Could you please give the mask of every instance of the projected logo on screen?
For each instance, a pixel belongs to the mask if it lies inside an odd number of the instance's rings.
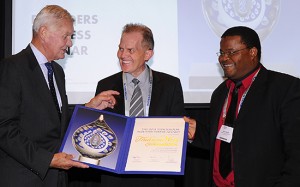
[[[225,30],[230,27],[239,25],[251,27],[251,28],[256,30],[260,36],[262,41],[272,30],[274,26],[278,19],[280,7],[280,0],[202,0],[203,11],[206,19],[209,25],[216,34],[220,37]]]

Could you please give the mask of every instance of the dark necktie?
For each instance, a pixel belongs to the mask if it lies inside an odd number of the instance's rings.
[[[46,65],[48,72],[48,79],[50,91],[55,105],[58,113],[59,117],[61,117],[61,113],[60,111],[58,102],[55,89],[54,84],[53,77],[53,73],[52,64],[48,62],[44,64]]]
[[[219,169],[221,176],[225,179],[232,169],[232,164],[231,147],[231,143],[228,143],[224,141],[221,141],[220,147],[219,164]],[[230,105],[226,115],[225,124],[227,126],[233,127],[235,122],[236,116],[236,110],[238,98],[238,90],[241,85],[241,82],[239,82],[235,84],[235,87],[232,93]]]
[[[142,93],[140,88],[138,84],[139,82],[139,80],[135,78],[131,81],[134,83],[134,91],[130,102],[130,106],[129,115],[132,116],[144,116],[144,111],[143,104]]]

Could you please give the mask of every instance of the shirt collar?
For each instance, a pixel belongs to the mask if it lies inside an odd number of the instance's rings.
[[[240,80],[238,81],[242,81],[242,83],[241,87],[245,88],[243,89],[248,89],[250,86],[252,82],[253,78],[257,72],[258,72],[261,67],[261,64],[259,64],[254,70]],[[229,88],[232,86],[234,86],[237,81],[236,81],[229,79],[228,79],[226,83],[228,89]]]
[[[146,64],[145,67],[145,68],[143,72],[137,77],[136,77],[140,82],[139,84],[145,84],[147,80],[148,82],[149,80],[149,68]],[[134,77],[129,73],[125,73],[126,79],[128,82],[126,83],[131,83],[133,78],[135,78],[135,77]]]
[[[30,46],[37,60],[40,65],[45,63],[48,62],[47,58],[31,43],[30,43]]]

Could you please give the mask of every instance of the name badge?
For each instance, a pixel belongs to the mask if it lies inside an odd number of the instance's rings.
[[[230,143],[232,139],[233,131],[233,127],[228,126],[224,125],[222,125],[218,133],[216,138],[222,141],[224,141],[228,143]]]

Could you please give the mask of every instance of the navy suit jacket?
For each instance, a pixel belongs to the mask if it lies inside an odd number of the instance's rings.
[[[49,166],[54,154],[58,151],[65,131],[67,127],[67,114],[68,104],[65,89],[65,81],[63,69],[56,62],[52,62],[55,77],[62,101],[62,115],[60,121],[52,98],[48,86],[41,69],[29,45],[28,47],[19,53],[8,58],[0,63],[0,167],[0,186],[45,186],[49,187],[57,186],[59,177],[63,177],[63,174],[56,169],[50,169]]]
[[[235,183],[236,187],[260,187],[283,186],[300,186],[300,84],[300,79],[284,74],[268,70],[262,67],[251,87],[248,92],[237,117],[232,140]],[[210,111],[211,115],[208,126],[198,124],[197,129],[196,136],[193,144],[205,148],[210,147],[211,168],[212,168],[214,151],[215,142],[218,129],[218,122],[228,90],[224,81],[212,94]],[[212,177],[212,169],[210,171]]]

